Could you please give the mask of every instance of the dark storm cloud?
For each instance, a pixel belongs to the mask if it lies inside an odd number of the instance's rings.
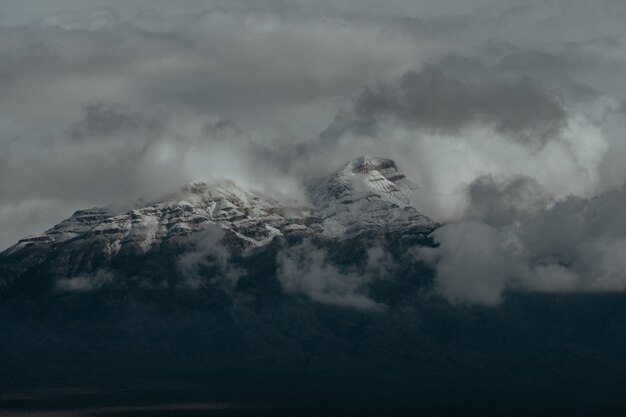
[[[566,114],[558,98],[542,89],[527,78],[506,82],[479,83],[452,78],[433,68],[428,68],[418,72],[412,71],[404,74],[397,83],[369,89],[357,100],[355,111],[360,123],[367,124],[373,123],[379,117],[391,116],[411,126],[437,130],[452,130],[457,132],[469,123],[481,123],[494,124],[498,130],[511,135],[518,140],[525,142],[534,141],[544,141],[558,133],[565,123]]]
[[[614,84],[616,79],[620,77],[626,66],[622,52],[624,48],[623,35],[582,42],[544,45],[532,44],[521,44],[492,40],[471,50],[455,51],[447,55],[437,62],[438,66],[451,75],[465,77],[474,77],[482,79],[496,79],[503,76],[514,77],[522,75],[542,82],[567,100],[585,101],[602,95],[609,85],[614,85],[613,94],[623,95],[624,89]]]
[[[472,182],[467,188],[467,196],[469,200],[467,216],[471,218],[480,218],[486,223],[496,227],[509,224],[528,213],[545,206],[547,198],[545,192],[537,181],[528,177],[518,177],[505,181],[499,181],[490,176],[483,176]]]

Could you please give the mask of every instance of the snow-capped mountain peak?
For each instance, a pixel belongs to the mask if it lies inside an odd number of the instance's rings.
[[[345,167],[333,176],[330,180],[331,181],[344,185],[343,190],[353,194],[356,193],[366,193],[377,196],[381,199],[388,201],[402,207],[411,205],[408,193],[417,188],[416,184],[407,179],[405,175],[400,172],[394,160],[368,156],[362,156],[347,163]]]
[[[368,156],[362,156],[347,163],[345,167],[330,176],[315,182],[310,191],[312,201],[323,221],[324,234],[331,236],[339,236],[345,234],[357,234],[366,229],[374,228],[396,230],[414,227],[433,227],[434,223],[420,213],[411,205],[410,194],[418,186],[401,174],[394,160]]]

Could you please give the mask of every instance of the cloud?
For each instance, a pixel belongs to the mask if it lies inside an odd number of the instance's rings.
[[[120,133],[124,133],[133,134],[140,126],[139,116],[130,114],[130,109],[123,105],[118,103],[111,103],[100,101],[85,104],[82,107],[83,116],[81,120],[71,124],[68,130],[68,137],[76,139],[110,138]]]
[[[49,28],[59,28],[67,30],[98,30],[114,28],[119,22],[119,18],[113,9],[105,8],[99,8],[82,12],[62,12],[49,15],[41,19],[40,23],[42,27]]]
[[[578,108],[568,109],[565,124],[558,134],[544,143],[513,140],[490,125],[478,122],[469,124],[457,132],[443,131],[437,132],[388,120],[377,120],[367,134],[354,126],[351,115],[336,120],[320,141],[321,146],[311,153],[308,161],[300,164],[305,170],[312,165],[325,168],[329,173],[352,153],[371,154],[393,158],[405,174],[420,185],[416,191],[413,199],[418,209],[438,222],[447,222],[464,218],[467,206],[466,187],[477,179],[485,175],[505,177],[529,177],[536,181],[547,193],[559,198],[572,194],[584,197],[594,195],[608,183],[602,175],[602,166],[612,144],[603,128],[585,112],[591,104]]]
[[[231,290],[235,288],[238,281],[244,272],[231,264],[230,259],[231,255],[229,250],[223,245],[222,241],[226,233],[218,224],[211,225],[201,232],[194,234],[191,238],[194,249],[183,254],[178,261],[178,265],[183,278],[182,287],[197,288],[209,284],[215,284],[227,290]]]
[[[377,308],[377,304],[366,295],[365,288],[372,278],[371,274],[354,271],[342,271],[328,260],[326,252],[322,249],[316,247],[310,242],[306,241],[298,245],[284,249],[277,255],[278,267],[278,277],[285,292],[304,295],[317,302],[335,305],[352,307],[363,310]],[[382,255],[375,253],[378,257]]]
[[[100,270],[95,273],[96,274],[59,279],[56,285],[57,289],[66,292],[82,292],[98,290],[113,283],[114,277],[113,273],[105,270]]]
[[[511,242],[496,229],[483,223],[469,221],[446,225],[436,230],[432,235],[440,247],[434,249],[423,248],[418,250],[418,256],[424,260],[428,260],[436,264],[437,273],[436,280],[437,290],[453,303],[465,302],[489,305],[495,305],[501,302],[502,296],[507,287],[511,275],[515,269],[515,265],[509,252],[515,252]]]
[[[418,256],[431,262],[436,268],[436,285],[439,292],[454,303],[476,303],[494,306],[501,303],[507,292],[584,293],[600,293],[626,290],[626,264],[621,255],[626,247],[626,224],[623,213],[626,208],[626,186],[610,190],[592,198],[569,197],[557,200],[550,198],[531,180],[518,178],[496,181],[492,178],[482,178],[470,187],[470,207],[467,220],[450,223],[432,233],[438,247],[431,249],[416,249]]]
[[[536,179],[522,176],[515,177],[505,180],[497,179],[490,175],[486,175],[478,178],[467,187],[467,197],[469,201],[466,217],[482,219],[485,223],[495,227],[507,225],[521,218],[529,213],[534,213],[546,206],[549,196]]]
[[[413,127],[421,127],[438,131],[453,131],[460,134],[460,128],[477,122],[492,124],[501,132],[511,134],[513,138],[524,142],[533,141],[545,141],[557,134],[564,127],[566,114],[558,98],[542,89],[528,79],[485,83],[468,82],[453,78],[433,68],[427,68],[418,72],[414,71],[407,72],[395,83],[366,90],[356,102],[355,109],[358,124],[367,126],[373,124],[377,118],[388,116],[393,117]]]

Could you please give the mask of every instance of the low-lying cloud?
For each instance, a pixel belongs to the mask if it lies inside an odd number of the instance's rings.
[[[372,309],[380,307],[366,295],[367,285],[372,281],[372,276],[368,270],[364,273],[354,270],[343,271],[328,261],[326,252],[322,249],[317,247],[308,240],[298,245],[284,249],[277,255],[278,269],[278,277],[285,292],[307,296],[314,301],[328,304],[351,307],[359,309]],[[376,251],[374,260],[380,260],[381,255]],[[379,268],[378,262],[375,262],[375,267]]]
[[[68,278],[64,278],[57,281],[56,286],[58,290],[66,292],[83,292],[99,290],[112,284],[114,280],[114,275],[112,272],[104,270],[100,270],[95,273],[88,275],[84,275]]]
[[[626,205],[626,188],[613,189],[593,198],[586,199],[572,196],[559,200],[548,198],[531,180],[520,178],[501,182],[488,177],[471,186],[469,193],[471,200],[468,219],[444,225],[432,234],[439,247],[432,249],[417,249],[418,256],[433,263],[436,269],[436,285],[439,292],[454,303],[476,303],[494,306],[501,303],[508,292],[583,293],[600,293],[626,290],[626,266],[623,255],[626,244],[626,221],[623,215]],[[489,206],[484,204],[484,193],[490,193]]]
[[[187,252],[179,258],[178,264],[183,280],[178,284],[187,288],[197,288],[208,285],[216,285],[227,290],[233,290],[236,286],[239,279],[245,272],[234,266],[230,261],[231,253],[222,242],[226,232],[220,225],[214,223],[201,232],[192,235],[193,250]]]

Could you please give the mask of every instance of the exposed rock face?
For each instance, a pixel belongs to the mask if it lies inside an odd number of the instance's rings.
[[[177,192],[159,201],[122,212],[115,212],[105,208],[82,210],[40,235],[26,237],[0,255],[0,277],[5,280],[18,275],[22,271],[45,264],[46,271],[64,276],[71,276],[82,271],[92,271],[107,267],[117,259],[140,255],[159,249],[165,245],[176,245],[195,233],[203,231],[211,224],[219,224],[226,232],[227,245],[244,255],[254,249],[265,246],[279,236],[302,235],[324,239],[339,239],[354,238],[365,232],[385,233],[406,231],[423,234],[429,234],[437,225],[421,214],[412,206],[408,195],[416,186],[399,171],[394,161],[382,158],[360,157],[348,163],[343,169],[328,177],[314,182],[309,188],[311,202],[286,201],[255,191],[243,188],[229,180],[190,183]]]

